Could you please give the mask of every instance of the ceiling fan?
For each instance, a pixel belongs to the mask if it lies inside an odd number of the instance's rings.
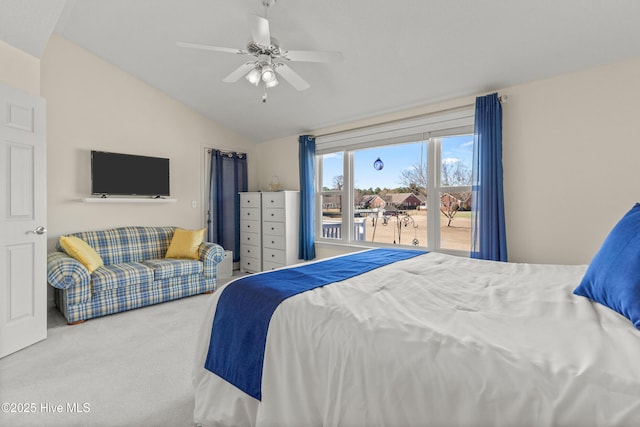
[[[263,104],[267,99],[266,89],[275,87],[279,84],[278,75],[284,79],[296,89],[300,91],[308,89],[310,85],[298,74],[285,63],[290,62],[333,62],[342,60],[341,52],[324,51],[283,50],[277,39],[271,36],[269,22],[267,18],[267,10],[275,4],[277,0],[261,0],[265,10],[265,18],[254,14],[249,15],[249,21],[251,29],[251,37],[245,49],[231,48],[184,42],[177,42],[178,46],[183,47],[252,56],[256,58],[243,64],[223,79],[224,82],[232,83],[237,81],[243,76],[252,84],[256,86],[264,85]]]

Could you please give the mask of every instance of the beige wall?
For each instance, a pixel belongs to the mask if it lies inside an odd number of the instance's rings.
[[[640,115],[638,104],[640,97],[640,58],[499,90],[499,94],[506,94],[509,98],[503,106],[503,154],[505,198],[509,259],[518,262],[579,264],[588,263],[609,231],[617,221],[640,197],[640,187],[636,173],[640,150],[636,123]],[[262,161],[257,170],[260,189],[267,187],[271,176],[276,174],[287,189],[299,189],[296,136],[258,144],[256,154]],[[322,134],[441,110],[475,102],[472,96],[329,129],[315,130],[309,134]],[[341,253],[345,249],[322,245],[317,248],[320,258]]]
[[[0,40],[0,82],[29,93],[33,95],[40,96],[40,60]]]
[[[299,190],[299,175],[298,171],[299,167],[298,150],[298,135],[280,139],[274,140],[256,145],[256,157],[260,159],[256,170],[259,188],[262,191],[269,191],[269,183],[276,177],[283,189],[288,190]]]
[[[256,188],[252,162],[253,144],[192,110],[175,100],[59,36],[52,36],[41,62],[41,95],[47,99],[48,117],[48,226],[50,247],[61,234],[126,225],[173,225],[188,228],[203,227],[201,203],[202,189],[203,147],[234,148],[248,153],[250,188]],[[170,158],[171,197],[177,199],[177,203],[145,204],[136,203],[116,204],[82,203],[82,199],[90,196],[90,153],[91,149]]]
[[[640,58],[506,89],[510,99],[504,107],[503,122],[506,215],[510,258],[517,261],[563,263],[588,263],[610,230],[625,212],[640,200],[640,187],[637,174],[640,151],[637,122],[640,115],[638,104],[640,97]]]

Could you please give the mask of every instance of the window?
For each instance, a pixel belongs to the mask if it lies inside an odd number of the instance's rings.
[[[318,213],[316,227],[317,240],[337,243],[370,246],[402,245],[436,251],[469,254],[471,241],[471,190],[473,143],[473,111],[466,109],[441,115],[356,131],[331,137],[317,139],[317,177],[316,200]]]

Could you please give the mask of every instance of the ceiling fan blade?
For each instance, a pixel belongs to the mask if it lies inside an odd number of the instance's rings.
[[[271,39],[269,27],[269,21],[262,17],[257,15],[251,14],[249,17],[250,24],[253,41],[259,45],[267,47],[271,45]]]
[[[235,70],[223,79],[223,82],[232,83],[237,81],[245,75],[252,69],[255,67],[255,62],[247,62],[242,65]]]
[[[284,50],[281,54],[282,57],[291,61],[310,62],[337,62],[343,60],[343,56],[341,52],[327,51],[311,51],[289,50]]]
[[[283,63],[277,63],[275,67],[275,71],[285,79],[289,83],[296,89],[300,91],[308,89],[311,86],[294,71],[290,67]]]
[[[197,49],[215,51],[228,53],[239,54],[248,54],[248,52],[242,49],[221,47],[213,46],[209,45],[192,43],[184,42],[177,42],[176,45],[180,47],[183,47]]]

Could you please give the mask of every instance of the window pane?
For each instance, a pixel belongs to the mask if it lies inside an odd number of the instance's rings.
[[[473,134],[448,137],[441,138],[441,150],[442,154],[441,167],[441,186],[462,186],[471,185],[472,173],[473,145]]]
[[[322,191],[335,190],[341,190],[344,182],[343,179],[343,152],[335,153],[326,154],[321,156],[322,168]]]
[[[353,240],[392,244],[427,246],[427,219],[425,207],[427,188],[426,162],[427,158],[427,142],[415,142],[354,151],[353,162],[354,186],[354,221]]]
[[[341,196],[337,193],[333,194],[330,193],[321,195],[322,203],[322,238],[338,239],[342,239],[342,209]]]
[[[356,218],[354,221],[354,227],[361,223],[364,225],[364,230],[367,241],[371,242],[426,247],[427,245],[427,215],[425,209],[399,210],[388,209],[384,211],[380,210],[377,214],[371,214],[366,218]]]
[[[446,191],[440,192],[440,209],[441,213],[440,230],[440,248],[447,249],[469,251],[471,246],[471,188],[467,191],[447,192]]]

